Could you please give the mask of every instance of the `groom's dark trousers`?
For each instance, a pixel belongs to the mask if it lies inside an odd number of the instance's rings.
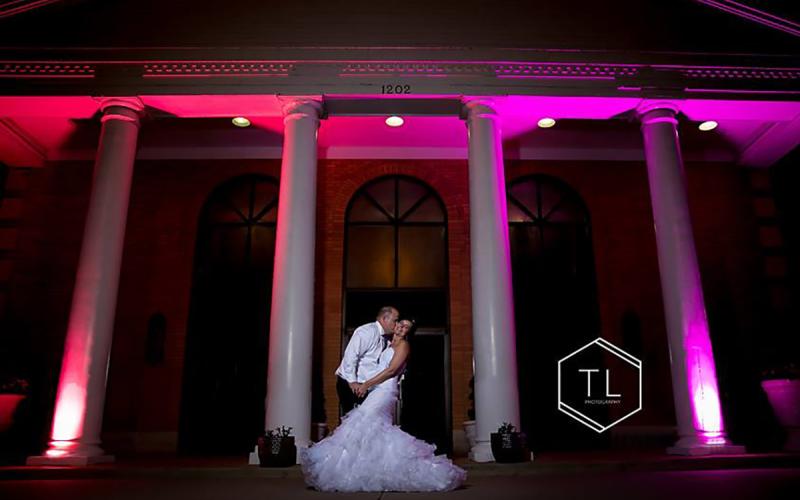
[[[339,398],[342,414],[345,415],[354,408],[354,406],[363,402],[365,398],[360,398],[354,394],[347,381],[337,375],[337,385],[336,383],[337,394]]]

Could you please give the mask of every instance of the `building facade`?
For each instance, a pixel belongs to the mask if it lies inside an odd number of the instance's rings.
[[[492,461],[488,435],[506,420],[528,432],[535,451],[611,446],[624,441],[669,439],[672,453],[699,454],[743,451],[734,441],[758,442],[762,428],[752,384],[760,363],[750,357],[763,333],[764,318],[792,307],[787,272],[768,169],[786,160],[800,141],[797,57],[776,54],[678,53],[502,48],[496,27],[480,49],[415,47],[301,48],[301,34],[286,47],[240,49],[198,48],[20,48],[7,50],[0,75],[1,159],[8,166],[2,203],[3,323],[11,355],[35,382],[30,435],[47,434],[47,447],[31,463],[88,463],[107,460],[110,452],[246,453],[262,429],[291,425],[301,446],[312,438],[312,424],[339,422],[334,372],[352,329],[372,319],[379,306],[393,304],[418,321],[419,330],[404,387],[404,427],[448,452],[467,452],[476,461]],[[599,336],[644,360],[644,409],[614,430],[616,437],[599,436],[557,412],[557,360]],[[466,451],[462,425],[474,419],[478,442]],[[388,127],[388,116],[402,116],[403,126]],[[698,125],[712,120],[718,128],[703,132]],[[234,127],[236,117],[246,118],[250,127]],[[777,335],[770,345],[790,345]]]

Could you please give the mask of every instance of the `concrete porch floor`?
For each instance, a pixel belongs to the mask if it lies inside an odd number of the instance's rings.
[[[497,464],[463,464],[468,470],[468,479],[460,489],[446,493],[406,493],[384,492],[354,493],[321,493],[305,486],[298,466],[285,469],[265,469],[245,465],[241,457],[228,459],[157,457],[141,457],[120,460],[114,464],[85,467],[0,467],[0,496],[3,500],[142,499],[150,500],[211,499],[261,500],[274,499],[374,499],[378,500],[448,498],[465,500],[492,499],[584,499],[598,500],[641,499],[652,500],[705,500],[712,498],[739,500],[796,499],[800,486],[800,455],[777,454],[692,458],[642,454],[602,454],[544,455],[534,463],[505,465]]]
[[[510,464],[486,463],[474,463],[465,458],[456,458],[455,462],[468,471],[469,477],[488,476],[531,476],[556,474],[694,471],[754,469],[794,469],[800,471],[800,453],[765,453],[734,455],[715,455],[700,457],[670,456],[660,450],[644,451],[605,450],[588,452],[560,452],[540,453],[533,462]],[[170,455],[137,455],[117,457],[115,462],[82,467],[34,466],[13,465],[0,467],[0,480],[78,479],[195,478],[207,477],[230,478],[303,478],[299,465],[286,468],[264,468],[248,465],[245,457],[189,457]]]

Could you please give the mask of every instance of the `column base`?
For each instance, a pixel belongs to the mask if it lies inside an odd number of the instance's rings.
[[[31,456],[26,459],[26,465],[82,466],[103,463],[110,463],[115,461],[114,456],[108,454],[99,446],[95,444],[88,444],[72,441],[51,441],[47,450],[43,455],[37,456]]]
[[[494,462],[495,460],[491,449],[491,445],[489,441],[481,442],[483,441],[478,441],[475,446],[472,447],[469,453],[469,460],[480,463]]]
[[[694,456],[717,455],[723,455],[746,454],[746,447],[732,444],[724,434],[720,436],[711,437],[699,436],[688,436],[680,438],[673,446],[667,448],[666,453],[672,455]]]

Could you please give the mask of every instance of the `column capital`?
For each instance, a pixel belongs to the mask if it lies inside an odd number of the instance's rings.
[[[139,125],[141,117],[145,108],[143,102],[137,97],[111,97],[109,98],[102,98],[98,99],[100,109],[102,113],[101,122],[105,122],[111,120],[116,120],[130,122]]]
[[[323,106],[321,102],[315,99],[299,98],[293,98],[283,101],[282,106],[282,110],[284,117],[284,122],[293,119],[308,117],[312,118],[318,121],[321,118],[323,110]]]
[[[137,97],[101,97],[103,98],[97,98],[101,112],[106,112],[109,107],[121,107],[129,109],[138,113],[142,113],[144,111],[145,107],[142,101]]]
[[[496,110],[494,109],[495,105],[494,101],[487,99],[476,99],[463,102],[461,118],[468,121],[473,118],[482,118],[497,119],[498,116]]]
[[[680,111],[678,104],[668,101],[643,101],[635,110],[638,118],[643,125],[652,123],[663,122],[671,122],[677,124],[677,116]]]

